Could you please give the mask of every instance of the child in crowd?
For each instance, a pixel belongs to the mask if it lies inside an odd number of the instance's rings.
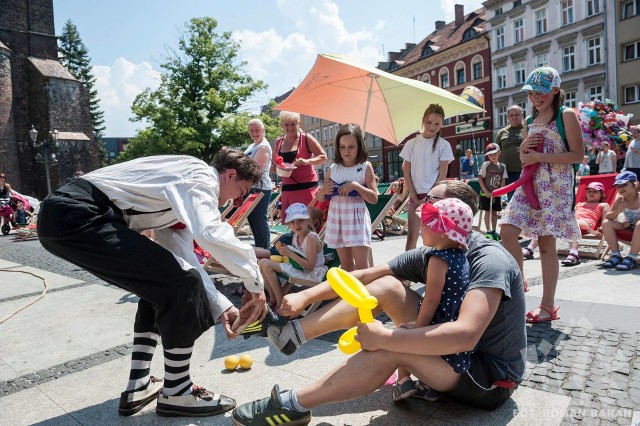
[[[27,217],[31,217],[31,213],[26,209],[23,201],[17,199],[16,203],[15,216],[15,221],[16,225],[21,226],[27,226]]]
[[[465,149],[465,156],[460,159],[460,180],[474,179],[474,160],[472,156],[473,152],[471,149]]]
[[[616,176],[614,184],[618,192],[618,196],[615,200],[602,225],[602,230],[605,239],[612,253],[608,261],[603,264],[603,268],[614,268],[621,271],[628,271],[637,268],[637,258],[640,251],[640,226],[638,226],[640,219],[640,196],[638,193],[638,180],[636,174],[630,171],[624,171]],[[615,231],[624,229],[629,230],[633,232],[631,248],[627,256],[623,260],[619,247],[618,238]],[[623,220],[619,222],[618,217],[623,214]]]
[[[581,176],[588,176],[590,173],[590,168],[589,163],[590,159],[588,155],[585,155],[583,158],[582,163],[580,164],[576,173],[576,174],[577,181]]]
[[[449,164],[454,158],[450,143],[439,135],[445,119],[444,109],[439,104],[432,104],[425,110],[422,121],[423,129],[421,134],[417,134],[414,138],[406,142],[400,154],[404,161],[402,167],[406,185],[409,190],[407,239],[405,247],[407,251],[416,247],[420,226],[420,222],[415,213],[431,188],[438,182],[446,178]]]
[[[580,202],[576,204],[575,211],[575,216],[582,232],[599,238],[603,235],[596,229],[603,217],[609,212],[609,205],[605,202],[606,196],[603,184],[599,182],[593,182],[587,186],[585,202]],[[566,266],[574,266],[581,263],[578,250],[579,245],[579,241],[570,242],[570,248],[568,256],[560,263]],[[524,259],[533,259],[534,251],[538,244],[537,238],[533,237],[528,246],[522,249]]]
[[[273,261],[269,259],[259,259],[259,266],[270,298],[269,302],[270,308],[275,308],[281,304],[283,296],[281,284],[276,274],[281,272],[291,277],[296,277],[321,282],[328,268],[324,265],[323,246],[317,233],[312,230],[308,209],[304,204],[294,203],[285,210],[286,221],[293,233],[292,244],[276,243],[279,255],[288,257],[303,269],[297,269],[293,263],[282,263]]]
[[[406,328],[418,328],[457,320],[460,306],[465,295],[469,284],[469,265],[464,252],[467,248],[466,238],[472,230],[473,214],[471,208],[459,199],[451,198],[442,199],[432,204],[430,198],[423,206],[420,219],[424,246],[433,247],[428,253],[426,261],[427,268],[427,280],[424,297],[420,304],[418,316],[415,324],[400,325]],[[421,392],[420,397],[432,401],[438,400],[438,392],[415,383],[410,376],[410,372],[403,368],[399,368],[397,380],[393,390],[393,401],[400,401]],[[446,355],[441,357],[451,365],[456,373],[463,374],[469,369],[471,352],[464,352],[456,354]]]
[[[325,239],[327,247],[336,249],[339,257],[342,269],[349,271],[369,268],[369,252],[371,245],[371,219],[365,203],[375,204],[378,199],[377,186],[375,182],[375,175],[371,163],[367,161],[368,156],[361,128],[356,124],[345,124],[339,129],[335,139],[336,143],[334,163],[329,168],[326,174],[325,183],[318,193],[318,201],[323,203],[325,199],[330,198],[330,203],[327,219]]]
[[[499,146],[494,143],[489,143],[486,148],[486,155],[490,160],[484,162],[480,169],[478,181],[482,190],[479,206],[479,209],[485,212],[484,217],[486,232],[495,231],[498,219],[498,214],[502,209],[502,202],[501,197],[494,197],[491,203],[491,193],[498,188],[505,186],[508,175],[505,164],[499,162],[501,151]]]
[[[540,244],[543,288],[542,300],[538,308],[526,314],[526,322],[541,322],[559,319],[557,312],[559,308],[555,306],[555,294],[559,271],[556,246],[556,238],[571,242],[580,240],[581,233],[573,211],[574,187],[574,175],[573,164],[582,161],[585,152],[581,129],[575,112],[572,108],[564,108],[564,93],[560,87],[561,81],[558,71],[551,67],[543,66],[536,69],[530,74],[521,90],[528,92],[528,98],[533,107],[532,115],[523,129],[523,140],[520,150],[523,167],[540,163],[533,177],[533,188],[539,201],[540,209],[535,209],[531,206],[523,186],[518,187],[502,215],[501,234],[503,244],[517,262],[524,278],[522,249],[518,240],[518,236],[537,236]],[[564,138],[556,124],[560,119],[564,123]],[[542,143],[542,153],[536,150]],[[523,279],[526,292],[528,283]]]

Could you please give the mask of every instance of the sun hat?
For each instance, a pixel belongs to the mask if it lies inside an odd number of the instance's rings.
[[[613,186],[616,186],[625,184],[628,182],[637,182],[637,175],[634,173],[630,171],[626,171],[619,173],[615,178],[615,180]]]
[[[433,232],[446,234],[448,238],[458,243],[462,249],[467,249],[466,238],[471,233],[473,218],[473,213],[470,207],[462,201],[456,198],[446,198],[433,204],[427,202],[423,204],[421,215],[421,220],[422,224],[430,228]]]
[[[602,183],[598,182],[592,182],[588,184],[587,189],[592,189],[600,191],[604,193],[604,186]]]
[[[293,203],[285,210],[286,218],[285,224],[297,219],[309,219],[309,215],[307,206],[301,203]]]
[[[553,88],[559,88],[561,84],[561,79],[557,70],[548,66],[543,66],[535,69],[530,73],[525,82],[525,84],[521,89],[521,91],[533,91],[546,94],[550,93]]]
[[[494,154],[498,152],[500,152],[500,148],[497,144],[493,143],[491,143],[487,145],[485,149],[486,151],[485,155],[489,155]]]

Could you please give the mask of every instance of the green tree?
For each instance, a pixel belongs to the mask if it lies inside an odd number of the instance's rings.
[[[164,69],[158,89],[154,90],[147,89],[137,96],[132,107],[135,122],[148,122],[148,126],[139,132],[130,142],[126,150],[118,158],[119,162],[142,156],[158,154],[183,154],[195,156],[209,163],[222,146],[243,147],[248,137],[246,125],[250,115],[240,112],[241,105],[257,92],[265,88],[263,81],[254,81],[244,70],[245,63],[239,59],[239,45],[231,39],[231,34],[227,32],[220,34],[216,32],[217,21],[211,17],[195,18],[188,22],[178,41],[178,49],[169,53],[165,63],[160,66]]]
[[[67,20],[63,28],[61,36],[59,38],[59,61],[70,71],[72,75],[84,85],[89,92],[89,105],[92,118],[93,134],[93,140],[99,142],[104,134],[105,129],[104,122],[104,115],[99,106],[99,99],[97,91],[94,86],[96,81],[93,75],[88,50],[83,42],[75,25],[71,20]]]

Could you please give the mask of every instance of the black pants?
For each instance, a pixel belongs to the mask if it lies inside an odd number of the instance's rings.
[[[121,211],[99,190],[86,180],[77,179],[68,183],[47,197],[40,206],[37,225],[38,235],[43,247],[53,254],[83,268],[104,280],[139,296],[140,300],[134,326],[135,332],[159,331],[164,348],[189,347],[204,332],[214,324],[202,280],[195,269],[183,270],[173,254],[139,233],[128,228]]]

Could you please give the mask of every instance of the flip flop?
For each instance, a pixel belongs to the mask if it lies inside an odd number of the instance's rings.
[[[534,251],[529,247],[526,247],[522,248],[523,257],[525,260],[529,260],[534,259]]]
[[[549,314],[549,317],[540,319],[540,313],[534,314],[533,311],[527,312],[526,317],[526,323],[539,323],[551,321],[555,320],[559,320],[561,318],[556,314],[561,307],[556,307],[550,310],[550,309],[544,306],[540,305],[539,308],[545,311]]]

